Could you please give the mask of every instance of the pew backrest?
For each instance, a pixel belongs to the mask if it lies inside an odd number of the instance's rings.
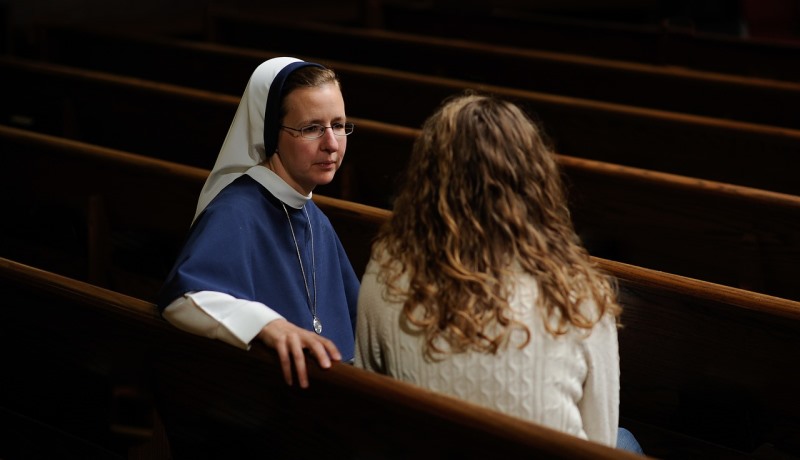
[[[437,36],[411,34],[387,30],[278,18],[218,5],[208,9],[206,25],[207,37],[212,42],[232,46],[276,51],[292,55],[316,56],[327,59],[529,90],[714,117],[791,128],[800,128],[800,121],[794,108],[800,105],[800,83],[710,72],[672,66],[638,63],[534,49],[500,45],[465,39],[460,40]],[[51,26],[45,29],[44,54],[52,47],[91,48],[87,42],[95,35],[84,29]],[[329,42],[336,46],[320,46]],[[49,54],[58,55],[54,49]]]
[[[621,367],[621,415],[635,433],[638,423],[657,426],[730,448],[733,452],[714,454],[722,458],[746,458],[800,456],[800,402],[793,384],[800,376],[800,308],[800,303],[673,275],[601,260],[600,264],[620,279],[620,300],[624,310],[619,334]],[[671,458],[676,452],[659,448],[656,441],[647,452],[654,457]],[[703,458],[710,454],[686,450],[672,458]]]
[[[511,10],[495,9],[488,11],[486,5],[476,11],[467,11],[439,6],[428,8],[402,2],[381,3],[379,7],[382,20],[376,26],[384,29],[471,40],[637,62],[791,81],[800,81],[800,68],[797,64],[800,53],[800,46],[795,42],[753,38],[742,39],[736,36],[696,31],[687,28],[656,24],[627,24],[616,22],[546,16]]]
[[[87,398],[86,387],[96,389],[84,411],[96,415],[113,409],[109,402],[121,400],[115,390],[132,388],[144,395],[139,405],[152,404],[163,419],[168,439],[174,434],[225,436],[225,428],[262,437],[265,448],[275,448],[280,440],[291,446],[292,458],[317,458],[322,454],[340,458],[459,458],[497,454],[499,449],[507,455],[542,458],[633,459],[633,454],[589,442],[513,417],[341,363],[323,371],[310,360],[311,387],[304,391],[285,385],[275,353],[257,344],[248,352],[179,331],[160,318],[154,304],[5,259],[0,259],[0,292],[10,308],[4,308],[0,326],[4,367],[15,380],[3,393],[2,406],[41,419],[42,424],[80,436],[90,436],[65,422],[45,417],[31,408],[41,399],[48,399],[50,413],[69,410],[64,419],[83,417],[74,402]],[[42,398],[39,381],[52,379],[52,369],[64,370],[48,397]],[[19,343],[29,343],[34,336],[37,345],[18,360]],[[102,444],[103,418],[90,441]],[[86,452],[61,452],[49,452],[65,458]],[[201,431],[209,426],[224,428],[213,433]],[[4,444],[25,443],[18,439],[7,439]],[[140,375],[140,380],[125,380],[132,375]]]
[[[793,301],[597,258],[599,265],[620,281],[624,328],[620,332],[623,395],[622,414],[627,419],[681,433],[747,452],[768,443],[777,446],[791,445],[787,440],[799,434],[797,393],[783,383],[798,378],[800,355],[790,352],[799,346],[800,303]],[[91,271],[109,275],[108,286],[121,293],[150,300],[169,266],[159,261],[171,263],[194,211],[195,197],[207,171],[142,157],[121,153],[98,148],[94,166],[85,158],[77,161],[80,145],[73,145],[72,154],[63,153],[63,161],[40,150],[30,149],[30,171],[54,170],[61,174],[27,174],[22,179],[6,176],[1,183],[18,187],[3,191],[3,197],[11,197],[29,211],[42,204],[64,204],[66,214],[78,214],[77,219],[89,219],[87,227],[100,229],[86,232],[90,247],[105,248],[96,252],[112,256],[98,261],[102,267]],[[368,260],[371,238],[391,212],[316,195],[314,199],[330,217],[359,276]],[[711,420],[725,405],[734,405],[741,411],[715,423],[682,426],[681,420]],[[146,197],[140,191],[145,183],[153,186],[154,196]],[[140,198],[138,211],[121,206],[120,202],[133,202]],[[131,178],[114,188],[119,173]],[[160,194],[159,175],[174,189],[166,185]],[[760,426],[770,426],[773,431],[760,432]],[[96,216],[106,216],[105,232],[101,221]],[[94,176],[78,175],[81,171],[92,171]],[[28,213],[19,215],[36,222]],[[48,214],[39,223],[46,225]],[[687,401],[707,401],[688,405]],[[43,196],[35,197],[37,187]]]
[[[559,159],[568,181],[575,225],[591,252],[597,256],[794,299],[800,298],[793,267],[799,253],[800,197],[788,195],[561,155]],[[64,86],[39,104],[10,104],[12,109],[28,110],[35,131],[62,135],[210,170],[237,100],[233,97],[148,82],[134,82],[127,78],[54,67],[52,71],[65,71],[70,78],[49,80],[53,86]],[[418,130],[355,118],[357,132],[348,144],[348,158],[332,183],[316,190],[319,194],[389,209],[400,174],[405,167]],[[73,113],[60,121],[47,119],[54,116],[50,102],[59,98],[69,101]],[[193,115],[200,106],[200,113],[216,120],[213,130],[208,123],[198,129]],[[167,128],[150,125],[149,111],[158,112],[158,120],[171,119]],[[49,73],[23,77],[28,82],[44,82]],[[112,98],[127,107],[115,109],[106,108],[106,101]],[[14,165],[17,154],[7,149],[8,162]],[[160,136],[159,128],[167,130],[171,136]],[[214,106],[220,107],[216,115],[211,114]],[[195,194],[196,188],[185,189]]]
[[[496,94],[521,104],[540,122],[559,153],[585,158],[788,193],[800,194],[798,183],[782,165],[793,163],[800,152],[800,130],[639,107],[472,82],[304,56],[297,57],[319,61],[336,69],[342,80],[349,113],[354,116],[415,128],[447,97],[468,89]],[[283,54],[271,51],[240,50],[198,43],[164,42],[146,42],[139,51],[120,56],[111,50],[97,52],[89,65],[124,74],[189,86],[195,82],[203,84],[206,91],[226,91],[221,86],[234,87],[229,94],[239,97],[252,70],[264,60]],[[79,46],[71,55],[76,65],[86,65],[85,56],[94,54]],[[236,82],[220,84],[227,76],[236,77]],[[753,167],[756,157],[758,167]]]

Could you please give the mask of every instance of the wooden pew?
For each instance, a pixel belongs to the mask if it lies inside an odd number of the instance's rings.
[[[793,353],[800,335],[800,303],[605,260],[597,259],[601,265],[620,281],[624,328],[620,332],[622,372],[622,424],[634,430],[649,454],[664,458],[747,458],[751,452],[789,452],[799,456],[795,442],[800,434],[800,401],[790,382],[795,381],[800,371],[799,354]],[[370,236],[390,213],[385,210],[354,207],[337,201],[314,197],[332,218],[351,258],[357,266],[363,267],[369,250]],[[196,385],[198,381],[186,367],[208,370],[203,363],[192,359],[191,353],[183,352],[174,359],[182,365],[172,369]],[[182,402],[186,411],[197,396],[188,394]],[[48,324],[65,324],[61,317],[48,315]],[[232,411],[231,406],[208,408],[208,411]],[[230,385],[230,380],[223,376],[217,383]],[[117,284],[123,292],[129,286]],[[150,168],[154,174],[163,168]],[[49,338],[50,331],[39,331]],[[235,413],[245,409],[236,405]],[[209,356],[206,351],[197,356]]]
[[[208,169],[212,168],[239,102],[239,97],[131,77],[91,71],[75,68],[0,57],[0,69],[6,83],[0,91],[4,101],[0,108],[0,123],[43,133],[65,137],[107,147],[128,151]],[[378,166],[380,161],[376,151],[394,158],[406,156],[417,133],[414,129],[359,118],[351,117],[358,126],[358,142],[351,142],[348,147],[349,156],[363,159],[367,164]],[[363,179],[370,181],[392,182],[388,171],[375,172],[380,168],[375,168],[372,175]],[[372,203],[386,204],[386,196],[372,197]],[[248,76],[238,83],[244,88]],[[339,191],[338,179],[332,187]]]
[[[338,458],[462,458],[475,455],[490,456],[501,446],[504,454],[540,458],[633,459],[635,455],[576,438],[525,421],[344,364],[336,364],[326,372],[311,364],[311,386],[307,391],[285,386],[275,353],[257,344],[248,352],[179,331],[162,320],[151,303],[5,259],[0,259],[0,293],[6,302],[0,327],[4,368],[12,380],[2,391],[2,406],[41,424],[26,437],[5,438],[0,450],[4,458],[184,458],[203,458],[220,452],[204,452],[202,457],[180,455],[183,438],[204,435],[223,440],[227,429],[253,434],[262,440],[261,453],[276,454],[282,441],[293,458],[318,458],[322,454]],[[153,428],[156,415],[163,419],[167,437],[155,430],[135,443],[120,447],[102,437],[126,424]],[[47,441],[61,430],[84,442],[57,449]],[[131,405],[145,416],[136,419],[116,410],[119,403]],[[235,443],[213,458],[242,458]],[[71,417],[95,424],[94,431],[81,430],[68,422]],[[142,397],[131,401],[120,395],[121,388]],[[104,410],[113,414],[110,419],[103,417]],[[203,431],[214,425],[214,434]]]
[[[798,197],[790,196],[574,158],[561,155],[560,160],[569,181],[575,224],[593,254],[611,259],[789,298],[800,299],[792,265],[798,254]],[[34,129],[209,169],[229,123],[226,112],[235,110],[236,98],[153,83],[57,67],[47,67],[59,73],[20,73],[19,84],[49,84],[52,91],[39,108],[22,100],[14,109],[31,111]],[[397,173],[403,169],[418,131],[355,119],[359,130],[349,143],[347,162],[333,183],[319,189],[318,193],[389,209]],[[72,121],[72,131],[58,128],[64,124],[52,111],[52,100],[64,100],[75,109],[64,119]],[[193,115],[198,108],[206,117],[217,119],[217,126],[196,133]],[[159,125],[151,126],[146,113],[157,112],[159,121],[169,120],[169,137],[158,136]],[[212,115],[212,107],[227,104],[231,107],[217,115]],[[113,98],[120,105],[118,109],[107,107],[106,101]],[[220,137],[212,141],[211,132]],[[91,77],[83,83],[82,76]]]
[[[448,6],[422,5],[418,2],[373,2],[380,7],[381,22],[373,26],[391,30],[500,44],[667,66],[676,66],[706,71],[800,82],[800,47],[797,43],[753,38],[744,39],[726,35],[694,31],[688,28],[672,27],[659,24],[627,24],[539,15],[499,8],[489,9],[488,5],[470,10]]]
[[[96,144],[173,159],[186,164],[211,168],[237,107],[239,98],[190,88],[163,87],[156,83],[125,76],[101,74],[60,66],[48,66],[31,61],[0,58],[0,68],[4,78],[2,114],[4,123],[40,132],[63,136]]]
[[[13,167],[3,168],[0,174],[0,200],[6,213],[2,230],[0,256],[24,262],[147,300],[152,301],[171,267],[187,233],[195,210],[196,201],[209,170],[0,125],[0,160]],[[316,194],[314,199],[338,229],[342,241],[350,250],[349,254],[360,277],[369,256],[368,242],[389,211]],[[352,224],[355,215],[362,224]]]
[[[800,120],[794,108],[800,105],[800,83],[708,72],[670,66],[636,63],[486,43],[474,40],[459,40],[436,36],[411,34],[389,30],[338,25],[266,16],[236,8],[214,5],[207,12],[207,37],[212,42],[233,46],[277,51],[291,55],[310,55],[328,59],[542,92],[790,128],[800,128]],[[45,28],[48,48],[93,49],[103,36],[80,28],[53,25]],[[106,42],[102,47],[110,50],[115,44]],[[336,46],[319,46],[323,42]]]
[[[600,257],[796,300],[800,300],[800,290],[794,288],[797,271],[793,264],[800,254],[800,246],[793,247],[800,233],[800,196],[778,194],[747,188],[562,156],[560,160],[567,178],[573,221],[584,242],[592,254]]]
[[[348,112],[353,116],[417,128],[444,98],[468,88],[493,93],[518,102],[541,121],[559,153],[591,159],[794,194],[800,194],[800,184],[785,166],[795,162],[800,151],[800,130],[755,124],[535,92],[448,78],[429,76],[376,67],[305,57],[324,62],[336,69],[342,77]],[[282,53],[242,49],[179,41],[143,41],[140,46],[126,45],[130,52],[123,55],[112,50],[122,46],[123,41],[119,45],[96,54],[80,47],[61,59],[77,66],[101,66],[106,71],[187,86],[198,85],[206,90],[227,92],[239,98],[251,71],[262,61]],[[111,44],[114,40],[98,39],[93,42]],[[758,153],[758,166],[754,167],[754,152]]]
[[[686,435],[745,451],[770,448],[791,449],[791,440],[798,435],[798,402],[791,386],[780,383],[797,377],[795,345],[800,303],[598,258],[602,266],[620,280],[625,328],[619,333],[623,347],[623,425],[636,426],[649,440],[650,447],[668,452],[689,448],[676,438]],[[120,292],[151,300],[176,252],[194,209],[194,197],[207,171],[181,165],[68,142],[49,154],[43,139],[39,147],[29,132],[24,143],[28,155],[17,155],[19,168],[32,173],[0,178],[8,221],[49,224],[50,212],[37,222],[35,211],[44,204],[61,209],[61,220],[69,216],[86,221],[88,246],[111,257],[99,258],[94,272],[108,276],[102,282]],[[389,216],[389,211],[318,196],[314,198],[329,216],[360,276],[369,255],[369,242],[380,224]],[[37,246],[41,237],[33,232],[17,245]],[[32,214],[13,215],[10,202]],[[35,264],[47,268],[48,260],[43,256]],[[713,418],[727,407],[723,420]],[[14,151],[4,144],[1,152]],[[760,356],[767,351],[775,355]]]
[[[649,455],[664,458],[736,458],[735,452],[695,454],[670,452],[671,448],[657,440],[652,442],[645,439],[653,426],[700,438],[739,451],[747,452],[749,458],[800,458],[800,402],[796,399],[793,383],[800,375],[800,354],[795,352],[800,330],[798,303],[664,273],[600,259],[600,265],[620,280],[623,328],[619,332],[622,382],[622,424],[637,434]]]

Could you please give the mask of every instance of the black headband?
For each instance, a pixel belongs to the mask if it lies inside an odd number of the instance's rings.
[[[279,116],[284,84],[289,75],[297,69],[308,66],[314,66],[324,68],[322,65],[310,62],[298,61],[289,64],[279,71],[272,83],[269,90],[265,111],[264,130],[264,138],[265,156],[270,157],[275,151],[277,147],[278,135],[280,127],[278,123]]]

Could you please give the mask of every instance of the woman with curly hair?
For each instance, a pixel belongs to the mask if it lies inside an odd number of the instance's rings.
[[[451,97],[426,121],[413,149],[405,179],[398,193],[392,217],[380,230],[359,290],[355,365],[609,446],[617,445],[619,409],[618,305],[614,280],[598,270],[573,229],[559,166],[536,123],[514,103],[471,92]]]

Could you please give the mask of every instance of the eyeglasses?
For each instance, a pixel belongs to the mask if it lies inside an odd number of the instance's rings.
[[[299,132],[303,138],[312,140],[322,137],[325,133],[325,129],[331,129],[334,135],[339,136],[347,136],[353,133],[354,128],[354,124],[350,122],[345,123],[334,123],[330,126],[325,126],[318,124],[314,124],[303,127],[299,129],[281,125],[282,128]]]

